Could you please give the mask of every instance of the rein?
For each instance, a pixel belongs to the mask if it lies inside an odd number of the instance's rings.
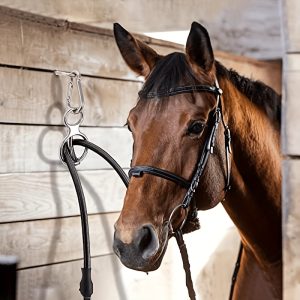
[[[141,177],[146,174],[160,177],[173,182],[186,189],[187,191],[181,204],[175,207],[171,213],[167,224],[170,236],[175,236],[182,258],[184,268],[186,275],[186,284],[190,299],[195,300],[196,296],[193,286],[187,249],[183,239],[183,229],[186,221],[193,222],[197,217],[197,210],[195,202],[193,198],[206,165],[209,157],[213,153],[217,131],[220,121],[224,128],[225,149],[226,163],[226,179],[225,192],[230,189],[230,155],[231,151],[230,144],[231,140],[230,131],[223,118],[221,99],[222,92],[216,79],[215,86],[204,85],[188,86],[181,86],[166,91],[144,94],[142,90],[138,94],[143,97],[150,98],[172,96],[177,94],[199,92],[210,92],[215,94],[217,98],[217,104],[215,110],[212,115],[214,119],[214,123],[205,142],[196,170],[191,181],[185,179],[178,175],[166,170],[151,166],[134,166],[129,171],[129,178],[125,173],[118,163],[105,151],[96,145],[88,141],[87,137],[81,132],[79,127],[83,121],[83,117],[84,99],[81,86],[81,77],[78,71],[67,72],[55,71],[55,75],[66,76],[70,78],[68,85],[67,98],[67,110],[64,115],[63,119],[64,123],[68,130],[68,133],[61,145],[60,152],[60,158],[63,164],[67,166],[72,178],[75,188],[78,200],[80,211],[82,229],[83,251],[84,265],[82,269],[82,278],[80,284],[80,291],[84,300],[90,300],[93,292],[93,285],[91,277],[91,261],[88,217],[83,189],[75,166],[81,163],[87,154],[88,149],[94,152],[106,160],[115,170],[127,188],[131,177]],[[172,226],[172,219],[178,209],[186,209],[186,214],[185,218],[180,226],[174,230]],[[72,91],[75,78],[80,102],[79,106],[72,106]],[[240,251],[233,276],[230,294],[230,300],[232,297],[234,285],[238,270],[242,249],[242,245]],[[83,153],[79,156],[75,154],[74,146],[79,146],[83,147]],[[79,119],[74,123],[70,122],[70,118],[75,116]]]
[[[196,297],[190,272],[190,266],[186,246],[183,239],[182,229],[189,216],[188,212],[180,227],[174,230],[173,230],[171,222],[173,216],[177,210],[182,209],[187,210],[190,206],[204,170],[207,164],[210,155],[214,153],[217,130],[221,121],[224,129],[226,167],[226,179],[225,192],[230,189],[230,159],[231,149],[230,145],[231,139],[230,131],[228,126],[224,121],[222,108],[221,97],[223,92],[220,88],[216,78],[215,86],[204,85],[188,86],[181,86],[167,90],[159,91],[155,93],[153,92],[146,94],[142,91],[139,92],[139,96],[148,99],[153,98],[166,97],[184,93],[205,92],[209,92],[215,94],[217,99],[217,104],[212,116],[214,118],[214,122],[206,140],[199,160],[197,164],[197,168],[190,182],[179,176],[166,170],[151,166],[134,166],[129,171],[129,178],[134,177],[141,177],[145,174],[149,174],[167,179],[176,183],[187,190],[181,204],[175,207],[171,213],[168,221],[168,225],[170,230],[170,234],[175,236],[177,243],[179,247],[183,262],[183,266],[186,274],[186,284],[190,298],[192,300],[196,299]],[[197,209],[193,209],[194,217],[196,217]],[[196,208],[195,202],[193,207]]]

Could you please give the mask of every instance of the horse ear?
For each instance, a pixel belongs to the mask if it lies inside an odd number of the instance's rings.
[[[115,39],[122,56],[129,67],[135,72],[140,75],[147,77],[157,61],[161,57],[155,51],[144,43],[135,38],[120,25],[118,23],[114,23],[114,33]]]
[[[209,35],[207,31],[203,26],[196,22],[192,22],[191,29],[187,41],[186,48],[186,52],[188,59],[192,65],[195,64],[204,70],[204,71],[208,72],[212,69],[214,62],[214,56],[211,44]]]

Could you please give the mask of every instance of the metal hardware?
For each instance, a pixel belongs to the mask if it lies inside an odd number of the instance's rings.
[[[180,209],[184,209],[185,211],[185,217],[181,224],[179,228],[179,230],[183,230],[182,229],[187,219],[188,214],[186,208],[181,204],[177,206],[172,210],[172,211],[167,222],[167,225],[169,229],[169,233],[172,235],[176,233],[175,232],[172,225],[172,219],[176,212]],[[177,228],[176,230],[178,230]]]
[[[81,85],[81,75],[79,71],[75,70],[71,72],[68,72],[56,70],[55,72],[54,70],[54,74],[58,76],[68,76],[70,79],[68,85],[67,94],[66,99],[68,108],[69,108],[73,109],[77,114],[83,110],[85,102],[84,103],[84,98]],[[76,81],[77,91],[78,92],[80,104],[77,107],[72,105],[72,95],[74,84],[73,82],[75,78]]]
[[[73,141],[74,137],[87,141],[87,136],[80,131],[80,126],[82,123],[84,118],[83,114],[84,102],[84,98],[81,83],[81,74],[76,70],[69,72],[61,71],[57,70],[53,73],[57,76],[65,76],[69,77],[69,79],[66,96],[67,108],[63,118],[64,125],[65,125],[68,131],[66,136],[63,141],[60,147],[60,158],[63,164],[65,164],[64,153],[64,146],[66,143],[70,151],[71,157],[75,165],[80,164],[82,160],[86,157],[88,150],[86,147],[81,155],[77,156],[74,149]],[[75,107],[72,103],[72,98],[74,83],[74,79],[76,84],[79,98],[79,105]],[[72,117],[78,119],[74,122],[70,121]]]

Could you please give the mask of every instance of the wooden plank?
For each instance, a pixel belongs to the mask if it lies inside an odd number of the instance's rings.
[[[63,127],[29,126],[7,125],[0,125],[0,138],[1,142],[0,155],[0,161],[5,162],[0,165],[0,173],[29,172],[56,171],[65,169],[59,160],[59,151],[60,145],[65,135]],[[132,149],[132,138],[130,132],[125,128],[91,128],[85,127],[82,130],[92,142],[98,145],[111,154],[119,163],[124,168],[128,168],[130,164],[131,153]],[[92,170],[110,167],[105,161],[95,154],[90,151],[87,158],[79,167],[79,169]]]
[[[82,260],[60,264],[24,270],[18,272],[18,291],[17,300],[26,300],[30,299],[39,300],[52,300],[56,299],[65,300],[69,299],[76,300],[82,300],[82,297],[79,291],[79,283],[81,279],[81,271],[80,269],[83,264]],[[93,299],[120,299],[124,300],[128,299],[126,296],[127,292],[120,277],[119,270],[120,267],[115,257],[111,255],[92,259],[92,276],[94,287]],[[126,297],[122,298],[123,294]]]
[[[9,123],[57,125],[62,125],[62,115],[65,110],[66,100],[65,102],[66,89],[68,80],[65,78],[59,78],[50,73],[8,68],[0,68],[0,118],[1,122]],[[125,124],[129,111],[135,104],[137,100],[137,94],[142,85],[142,82],[134,82],[85,77],[82,77],[82,84],[86,102],[84,113],[84,126],[122,126]],[[236,69],[243,75],[260,80],[274,88],[277,92],[281,93],[281,64],[279,61],[271,62],[262,62],[227,54],[217,52],[217,57],[226,67]],[[77,97],[76,91],[74,89],[74,103],[76,103]],[[11,82],[7,85],[7,77]]]
[[[187,291],[184,283],[185,277],[179,251],[175,240],[171,239],[161,266],[156,272],[150,272],[148,276],[142,272],[138,272],[128,269],[121,264],[115,255],[108,255],[92,259],[92,276],[95,289],[93,299],[147,300],[160,299],[167,299],[178,300],[187,299]],[[189,234],[186,238],[192,270],[192,274],[198,299],[221,300],[228,296],[233,265],[236,258],[239,241],[236,230],[227,231],[223,239],[212,241],[212,236],[220,234],[213,222],[211,224],[212,231],[205,229]],[[63,263],[35,268],[20,270],[18,279],[19,287],[19,299],[41,299],[45,300],[62,299],[81,299],[78,290],[78,285],[80,278],[80,269],[82,265],[82,260],[73,262]],[[208,249],[214,249],[219,246],[217,252],[210,253],[207,248],[199,250],[196,245],[201,245],[209,239]],[[216,290],[211,278],[218,282]],[[222,272],[217,266],[221,266]],[[145,290],[150,291],[145,294]]]
[[[56,16],[48,16],[41,14],[19,9],[12,8],[6,5],[0,5],[0,13],[1,15],[16,19],[29,21],[34,23],[43,24],[48,26],[57,27],[90,33],[107,36],[113,36],[112,27],[113,29],[113,23],[110,23],[108,27],[106,26],[101,27],[89,24],[89,23],[78,21],[71,21],[63,18],[59,18]],[[138,38],[149,44],[159,45],[163,47],[178,49],[183,47],[177,43],[172,42],[155,38],[142,34],[137,33],[134,29],[133,31]]]
[[[72,30],[68,24],[64,26],[53,26],[55,19],[51,27],[48,23],[30,21],[23,18],[15,18],[4,14],[0,12],[0,64],[13,65],[25,67],[54,70],[58,69],[63,70],[71,70],[78,69],[83,74],[113,78],[120,78],[133,80],[137,80],[136,76],[130,71],[120,55],[113,37],[112,31],[106,31],[105,34],[101,33],[89,32],[82,30]],[[170,48],[163,46],[163,41],[159,45],[154,47],[164,54],[170,52]],[[179,50],[183,47],[179,45]]]
[[[0,174],[0,208],[0,223],[49,218],[79,215],[79,210],[76,193],[69,172],[61,172],[39,173],[22,173]],[[87,205],[88,213],[116,212],[121,210],[124,196],[126,191],[123,183],[118,176],[113,170],[104,170],[102,171],[80,171],[79,173],[85,193]]]
[[[282,147],[284,155],[300,155],[300,132],[298,129],[300,128],[299,109],[299,93],[298,88],[300,80],[300,54],[288,54],[285,59],[284,78],[284,96],[282,104]]]
[[[300,245],[300,207],[299,203],[300,185],[300,160],[288,160],[289,159],[283,161],[283,239],[283,245],[284,277],[283,275],[284,283],[284,299],[292,300],[296,300],[299,298],[300,290],[300,285],[299,281],[300,275],[300,257],[299,253]]]
[[[36,2],[32,0],[28,1],[16,0],[12,1],[4,1],[4,5],[45,16],[64,19],[75,22],[90,24],[111,29],[113,22],[118,22],[135,32],[160,32],[167,31],[188,30],[192,21],[199,21],[207,26],[215,47],[222,50],[247,55],[251,55],[257,58],[280,58],[282,50],[281,45],[280,14],[277,1],[267,0],[263,1],[257,0],[248,1],[244,0],[226,0],[213,3],[209,0],[202,0],[201,6],[197,0],[168,0],[162,1],[158,0],[146,1],[127,0],[126,2],[119,0],[112,2],[108,0],[97,1],[91,0],[76,3],[70,0],[65,0],[63,5],[57,0]],[[290,1],[290,11],[294,12],[293,8],[296,4]],[[294,21],[299,20],[296,11]],[[134,18],[131,16],[134,10]],[[299,24],[293,28],[299,28]]]
[[[1,255],[14,255],[18,257],[19,261],[18,268],[25,268],[35,266],[45,265],[54,263],[79,259],[83,257],[81,227],[80,217],[72,217],[68,218],[64,218],[43,220],[23,222],[0,224],[0,233]],[[119,213],[112,214],[90,215],[89,219],[91,246],[91,255],[102,255],[112,253],[112,244],[114,228],[113,224],[117,219]]]
[[[8,68],[0,68],[0,118],[1,122],[12,123],[43,124],[62,125],[62,116],[65,111],[66,101],[65,99],[67,90],[68,79],[64,77],[58,77],[50,73]],[[123,126],[126,122],[129,111],[135,104],[137,100],[137,94],[142,85],[140,82],[134,82],[84,77],[82,79],[82,86],[86,102],[84,112],[84,126]],[[76,86],[73,92],[74,100],[73,104],[78,104]],[[9,84],[6,83],[9,78]]]
[[[300,15],[300,2],[297,0],[291,0],[287,1],[281,1],[282,10],[283,28],[284,37],[285,43],[285,48],[286,52],[300,52],[300,38],[299,34],[300,22],[299,13]]]
[[[99,76],[137,80],[136,76],[131,72],[124,62],[115,44],[111,30],[102,31],[93,33],[91,29],[71,30],[70,25],[66,26],[51,26],[47,23],[38,22],[2,15],[0,23],[0,63],[4,64],[35,68],[48,69],[52,70],[57,69],[62,69],[69,70],[78,69],[84,74],[94,75]],[[161,54],[167,54],[175,50],[179,51],[183,50],[182,45],[177,45],[142,37],[141,38],[147,41]]]
[[[94,291],[92,299],[133,300],[169,299],[176,300],[181,300],[185,298],[187,294],[184,282],[184,275],[180,265],[174,268],[170,260],[166,263],[156,272],[151,272],[148,277],[145,273],[130,270],[121,265],[118,259],[115,255],[107,255],[92,259],[92,278],[94,285]],[[42,267],[22,270],[18,272],[18,300],[38,299],[47,300],[52,300],[56,299],[65,300],[82,300],[82,296],[78,290],[81,277],[81,273],[82,261],[75,261]],[[178,269],[181,271],[182,284],[179,284],[172,280]],[[145,293],[146,289],[149,292]]]

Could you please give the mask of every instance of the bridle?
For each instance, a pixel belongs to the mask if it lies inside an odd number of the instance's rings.
[[[191,181],[189,181],[178,175],[167,170],[152,166],[138,165],[130,168],[129,173],[129,178],[134,177],[141,177],[145,174],[150,174],[154,176],[160,177],[173,182],[186,189],[188,189],[181,204],[182,208],[187,209],[190,205],[196,190],[199,184],[200,179],[207,164],[209,156],[214,152],[217,131],[220,121],[224,128],[225,147],[226,167],[226,177],[225,192],[230,189],[230,160],[231,146],[230,148],[231,138],[230,131],[228,125],[225,123],[223,115],[221,99],[222,91],[219,86],[217,79],[215,82],[215,86],[206,85],[184,86],[177,87],[166,91],[151,92],[145,95],[142,89],[139,93],[140,96],[148,99],[153,98],[171,96],[184,93],[207,92],[215,94],[217,99],[216,107],[211,115],[214,120],[213,126],[210,128],[210,132],[208,134],[198,162],[196,170]]]
[[[226,163],[226,179],[225,192],[230,189],[230,142],[231,140],[229,127],[224,123],[221,100],[222,91],[219,87],[217,79],[214,86],[205,85],[185,86],[177,87],[166,91],[144,94],[143,90],[139,92],[140,96],[148,98],[171,96],[184,93],[205,92],[215,93],[217,100],[216,108],[210,115],[208,124],[213,117],[213,125],[209,132],[199,159],[196,170],[191,181],[185,179],[178,175],[166,170],[151,166],[135,166],[130,169],[129,174],[130,177],[141,177],[145,174],[149,174],[160,177],[173,182],[186,189],[187,191],[181,204],[175,207],[171,213],[167,222],[169,230],[166,234],[174,235],[180,250],[186,275],[186,283],[191,300],[196,299],[196,295],[193,287],[187,251],[182,232],[183,232],[186,220],[192,225],[194,231],[198,225],[196,202],[192,200],[210,155],[213,151],[215,144],[216,135],[219,123],[222,122],[224,128]],[[81,88],[81,77],[78,71],[69,72],[59,71],[55,71],[55,75],[66,76],[70,78],[66,100],[67,100],[67,109],[64,116],[64,123],[69,132],[61,145],[60,152],[60,156],[61,160],[68,168],[74,184],[78,200],[80,210],[83,245],[83,260],[82,277],[80,283],[80,292],[85,300],[90,300],[93,292],[93,285],[91,275],[91,259],[88,217],[84,194],[79,176],[76,169],[76,165],[80,164],[86,154],[88,149],[96,153],[108,162],[114,169],[120,177],[127,189],[129,183],[129,179],[120,166],[108,153],[98,146],[90,142],[87,138],[80,130],[80,126],[83,120],[83,114],[84,100]],[[186,215],[180,226],[174,230],[172,226],[172,219],[178,209],[187,209],[192,206]],[[240,250],[232,278],[229,300],[232,300],[234,285],[239,268],[243,248],[241,243]],[[72,97],[73,79],[77,79],[76,80],[80,101],[79,107],[72,106]],[[79,156],[76,155],[74,148],[75,145],[83,147],[85,151]],[[79,116],[79,120],[73,124],[69,119],[70,115]]]
[[[231,147],[230,148],[231,138],[230,131],[228,126],[224,120],[222,108],[221,96],[223,91],[220,89],[217,78],[214,86],[206,85],[181,86],[167,90],[152,92],[145,94],[142,89],[139,93],[139,97],[147,99],[172,96],[185,93],[206,92],[212,93],[216,95],[217,101],[215,109],[210,115],[214,124],[211,127],[206,139],[193,176],[191,182],[178,175],[167,170],[152,166],[142,165],[137,165],[129,169],[129,178],[134,177],[141,177],[145,174],[148,174],[166,179],[175,183],[183,188],[188,189],[180,205],[176,206],[171,213],[168,222],[170,234],[175,236],[181,252],[184,264],[184,268],[186,272],[186,281],[189,293],[190,299],[196,299],[192,283],[187,256],[187,252],[185,246],[182,235],[182,229],[187,219],[197,218],[197,210],[195,202],[193,201],[194,195],[198,186],[209,158],[214,152],[217,130],[221,121],[224,129],[226,167],[226,181],[224,190],[225,194],[230,188],[230,177],[231,165],[230,161]],[[190,210],[178,228],[174,230],[172,227],[172,219],[176,211],[180,209],[186,210],[190,207],[192,202],[194,202]],[[207,123],[211,122],[210,117]]]

